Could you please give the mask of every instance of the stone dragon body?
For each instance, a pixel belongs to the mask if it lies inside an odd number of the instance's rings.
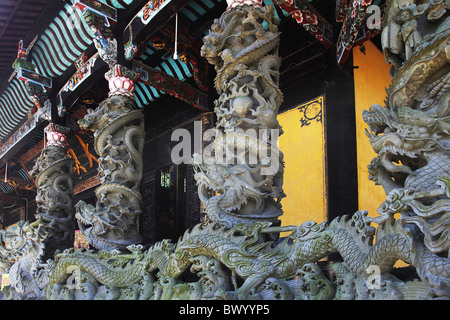
[[[48,223],[51,223],[52,229],[47,240],[46,253],[47,258],[50,258],[57,249],[70,247],[73,242],[74,219],[73,196],[74,179],[73,176],[73,166],[74,160],[67,155],[65,144],[52,137],[64,137],[69,128],[51,124],[46,127],[47,139],[47,146],[42,151],[30,173],[35,181],[37,188],[36,202],[37,206],[36,215]]]
[[[277,54],[280,34],[277,30],[277,22],[273,15],[273,7],[260,7],[244,6],[232,9],[214,21],[211,31],[204,39],[204,44],[201,49],[202,56],[215,66],[217,73],[215,80],[216,89],[220,95],[215,104],[215,111],[217,115],[216,136],[213,145],[213,155],[194,156],[193,163],[201,200],[205,201],[208,218],[212,221],[218,221],[230,227],[234,224],[262,221],[275,222],[282,212],[279,202],[284,196],[282,187],[283,181],[283,156],[276,146],[278,136],[282,133],[281,127],[275,117],[282,100],[282,95],[278,87],[280,60]],[[219,192],[212,196],[211,192]]]
[[[217,222],[205,226],[200,224],[185,233],[176,244],[165,241],[156,244],[145,251],[136,246],[129,247],[131,254],[101,252],[97,255],[85,251],[67,252],[60,255],[49,277],[51,284],[62,283],[69,277],[68,266],[75,266],[88,273],[103,285],[113,286],[122,288],[138,282],[148,272],[159,270],[160,277],[176,283],[178,279],[197,259],[204,257],[218,261],[245,281],[236,291],[229,291],[229,298],[248,299],[254,294],[260,292],[269,279],[283,279],[287,281],[294,278],[305,265],[319,260],[335,252],[339,252],[343,258],[345,265],[351,272],[364,279],[370,276],[370,266],[377,266],[382,274],[390,272],[398,259],[402,260],[416,266],[421,277],[434,286],[446,286],[450,284],[450,264],[448,259],[437,256],[423,246],[414,242],[411,234],[400,227],[400,223],[390,221],[377,230],[377,242],[373,244],[374,229],[367,220],[367,212],[358,212],[351,216],[338,217],[330,223],[318,224],[312,221],[308,221],[299,226],[276,227],[269,222],[261,222],[250,225],[243,223],[228,228]],[[271,241],[261,241],[263,235],[281,232],[292,232],[286,239],[276,245]],[[113,259],[117,264],[109,263]]]

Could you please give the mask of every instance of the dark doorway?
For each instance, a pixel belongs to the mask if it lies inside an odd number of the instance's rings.
[[[182,234],[186,228],[186,165],[182,164],[178,165],[172,164],[163,167],[157,170],[157,175],[155,180],[156,186],[156,190],[155,205],[157,214],[156,219],[156,241],[159,241],[163,239],[171,239],[175,242]]]

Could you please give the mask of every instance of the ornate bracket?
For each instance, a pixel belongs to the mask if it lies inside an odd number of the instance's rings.
[[[74,7],[82,11],[85,20],[94,34],[93,40],[101,58],[111,67],[117,63],[117,42],[109,28],[112,22],[117,20],[117,13],[116,9],[98,1],[94,0],[75,0]]]
[[[52,79],[43,75],[39,74],[34,71],[36,67],[33,63],[27,61],[28,53],[34,43],[33,41],[30,46],[26,49],[23,48],[23,40],[20,40],[18,46],[18,53],[17,57],[12,66],[15,70],[12,74],[18,79],[24,82],[27,91],[30,97],[34,102],[37,108],[40,109],[44,101],[48,99],[48,94],[47,90],[52,88]]]

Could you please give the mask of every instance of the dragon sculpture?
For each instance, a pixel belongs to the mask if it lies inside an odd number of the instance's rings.
[[[47,140],[47,145],[42,151],[33,168],[30,174],[35,179],[37,190],[36,200],[37,208],[36,215],[40,217],[48,223],[52,222],[52,231],[47,240],[46,257],[51,259],[56,249],[72,247],[73,241],[73,231],[75,225],[73,203],[73,166],[74,160],[67,155],[65,145],[68,128],[51,123],[45,129]]]
[[[10,285],[2,291],[3,295],[8,299],[42,299],[46,296],[44,289],[47,285],[46,278],[43,273],[39,276],[41,270],[46,246],[45,243],[52,231],[54,221],[47,223],[41,216],[37,220],[32,223],[21,221],[6,230],[0,230],[0,256],[3,261],[11,265],[8,269]]]
[[[205,202],[208,218],[212,221],[219,221],[230,226],[237,223],[252,223],[258,221],[268,221],[275,222],[282,213],[280,201],[284,196],[282,187],[283,181],[283,156],[276,146],[278,136],[282,133],[276,117],[283,97],[278,87],[280,59],[277,54],[280,34],[277,30],[277,21],[274,17],[273,7],[263,7],[259,6],[239,6],[229,10],[214,22],[208,35],[204,37],[204,44],[201,49],[201,55],[214,65],[217,71],[215,86],[220,96],[215,103],[215,111],[217,116],[216,137],[212,145],[212,154],[194,155],[193,162],[200,195]],[[212,195],[212,191],[218,192],[218,195]]]
[[[93,131],[95,140],[95,150],[99,156],[98,161],[98,174],[101,184],[95,191],[97,199],[96,207],[81,201],[76,204],[76,216],[79,226],[88,242],[97,249],[104,250],[125,250],[127,246],[141,242],[141,236],[138,229],[138,223],[142,208],[140,189],[143,168],[142,157],[144,142],[144,117],[141,110],[137,110],[134,101],[134,83],[140,75],[117,63],[118,52],[116,39],[101,15],[89,10],[84,10],[82,16],[94,35],[93,40],[100,57],[108,64],[110,69],[105,75],[109,85],[109,91],[108,98],[99,105],[96,110],[89,109],[87,115],[78,121],[80,128]]]
[[[40,273],[44,268],[43,260],[53,257],[54,253],[59,250],[73,246],[73,233],[75,223],[73,209],[73,159],[68,157],[65,147],[67,138],[68,128],[51,123],[45,129],[47,140],[46,146],[42,151],[30,174],[35,180],[37,188],[36,202],[37,208],[34,222],[21,221],[5,230],[0,230],[0,256],[3,263],[5,263],[3,273],[9,273],[10,285],[3,293],[7,299],[42,299],[45,295],[44,289],[47,283],[45,272]]]
[[[170,240],[159,241],[148,248],[129,241],[136,220],[124,218],[138,214],[140,203],[138,187],[141,160],[138,156],[142,147],[142,121],[129,98],[113,94],[79,124],[95,132],[102,186],[97,189],[98,207],[77,203],[77,214],[80,221],[90,221],[94,226],[83,231],[100,251],[66,249],[34,273],[36,282],[28,281],[30,297],[50,299],[281,299],[450,299],[449,225],[450,183],[448,156],[448,28],[444,28],[446,7],[442,0],[424,1],[387,0],[386,23],[383,39],[386,60],[393,62],[393,78],[385,106],[375,105],[362,115],[369,126],[367,134],[377,156],[368,167],[371,180],[383,186],[387,196],[378,209],[378,216],[369,216],[366,210],[320,223],[307,221],[297,226],[279,226],[276,220],[281,214],[283,168],[281,153],[272,150],[280,164],[275,172],[262,171],[273,164],[259,159],[255,165],[247,160],[272,147],[272,135],[254,136],[249,130],[280,129],[275,117],[281,98],[277,85],[279,60],[276,55],[278,36],[272,7],[262,7],[258,1],[246,0],[232,6],[214,23],[201,52],[217,69],[216,86],[220,95],[216,103],[217,131],[213,154],[194,155],[193,162],[201,200],[205,202],[209,220],[189,230],[175,243]],[[12,247],[23,248],[24,240],[9,240],[0,250],[4,261],[14,263],[11,269],[23,260],[10,258]],[[229,163],[223,160],[221,150],[235,151],[243,146],[244,161]],[[410,280],[395,272],[394,264],[400,260],[408,263],[414,271]],[[341,262],[323,261],[333,253],[340,253]],[[189,282],[186,271],[197,274],[198,280]],[[31,264],[39,260],[39,253],[22,263]],[[26,234],[36,235],[37,225],[27,229]],[[19,229],[11,229],[8,234],[20,235]],[[31,236],[27,244],[34,246],[35,236]],[[395,36],[390,35],[394,30],[404,30]],[[278,239],[281,232],[289,234],[283,239]],[[432,25],[421,29],[428,21]]]
[[[245,222],[249,223],[255,220],[263,220],[272,221],[274,216],[278,216],[281,205],[273,198],[280,198],[281,191],[273,184],[269,184],[267,179],[262,178],[258,181],[254,180],[257,173],[260,169],[260,167],[253,168],[245,164],[240,164],[229,167],[226,165],[216,163],[210,158],[201,159],[200,162],[196,156],[193,161],[200,163],[194,167],[195,173],[194,177],[197,181],[200,200],[205,202],[206,211],[210,220],[219,222],[230,227],[234,224]],[[215,196],[210,197],[210,192],[216,192]],[[252,201],[251,212],[248,207]],[[252,214],[252,212],[259,212],[259,214]],[[265,210],[261,213],[262,206]],[[244,207],[246,211],[240,211]]]
[[[374,105],[363,113],[363,118],[370,128],[366,132],[377,157],[373,159],[369,167],[369,178],[384,188],[387,196],[386,200],[378,209],[380,216],[373,220],[380,223],[399,212],[404,225],[419,234],[414,239],[419,242],[421,236],[428,250],[434,253],[447,255],[450,248],[450,226],[448,182],[450,177],[449,136],[450,123],[449,110],[449,44],[450,30],[448,26],[447,8],[443,1],[409,1],[391,0],[386,13],[386,26],[383,31],[383,48],[387,62],[393,62],[392,73],[394,77],[387,93],[386,106]]]
[[[70,250],[56,256],[55,265],[48,274],[49,288],[46,295],[61,298],[62,283],[67,282],[74,267],[88,276],[79,276],[79,285],[90,286],[90,299],[103,297],[105,290],[115,292],[114,299],[127,299],[126,292],[133,286],[140,289],[140,294],[136,293],[130,297],[142,299],[175,299],[184,291],[184,298],[223,299],[255,299],[283,297],[288,298],[343,297],[347,294],[344,282],[350,280],[360,282],[359,295],[366,298],[371,295],[395,298],[403,298],[419,287],[428,286],[428,291],[415,298],[437,297],[448,294],[439,289],[450,285],[450,263],[447,258],[434,254],[422,244],[414,241],[412,233],[402,226],[402,221],[390,221],[376,230],[371,226],[366,212],[358,212],[353,215],[339,217],[328,223],[318,224],[312,221],[305,222],[299,226],[273,226],[271,222],[241,223],[229,228],[215,221],[205,225],[200,224],[188,231],[174,245],[168,240],[157,243],[145,251],[141,246],[129,246],[130,254],[121,254],[116,251],[101,251],[97,254],[79,249],[74,252]],[[417,282],[405,283],[389,273],[399,258],[415,266],[423,281],[422,285]],[[342,279],[334,285],[314,263],[334,252],[339,252],[345,261],[330,266],[336,277]],[[383,283],[383,289],[374,290],[367,284],[371,274],[371,266],[378,266],[382,276],[379,281]],[[271,241],[261,241],[263,235],[281,232],[291,232],[288,237],[276,245]],[[189,268],[200,276],[201,280],[195,283],[183,282],[179,277]],[[316,291],[303,290],[306,285],[316,285]],[[225,269],[232,270],[232,279],[226,274]],[[151,274],[155,269],[159,271],[156,279]],[[138,287],[142,281],[146,281],[146,287]],[[378,240],[373,244],[374,234]],[[239,281],[242,285],[236,288]]]
[[[98,201],[95,207],[82,201],[76,203],[76,216],[79,226],[89,243],[100,250],[125,249],[128,245],[140,243],[141,239],[138,228],[138,222],[142,209],[140,189],[140,182],[142,178],[142,156],[144,141],[144,133],[143,112],[135,109],[134,100],[129,96],[134,87],[133,82],[138,75],[116,64],[106,76],[110,81],[110,97],[101,103],[95,111],[90,109],[84,119],[79,120],[80,127],[84,129],[94,131],[95,142],[95,149],[99,156],[98,172],[101,184],[95,191]]]

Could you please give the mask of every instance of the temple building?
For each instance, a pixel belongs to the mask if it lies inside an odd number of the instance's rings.
[[[450,298],[450,226],[449,89],[449,3],[445,0],[110,0],[3,0],[0,4],[0,227],[0,267],[3,299],[419,299]],[[86,265],[95,263],[108,270],[97,274]]]

